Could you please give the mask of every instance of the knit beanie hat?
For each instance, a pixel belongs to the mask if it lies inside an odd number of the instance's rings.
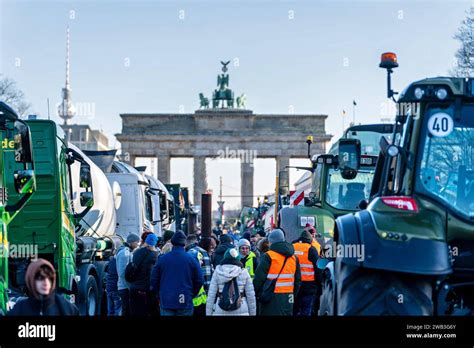
[[[128,235],[126,239],[127,244],[130,244],[134,242],[138,242],[140,241],[140,237],[136,234],[132,233]]]
[[[153,232],[146,237],[145,242],[147,244],[154,247],[157,243],[158,242],[158,238]]]
[[[250,232],[246,232],[242,235],[242,239],[243,238],[250,241],[251,236]]]
[[[232,243],[233,241],[232,237],[227,234],[224,234],[220,236],[220,239],[219,237],[221,243]]]
[[[185,246],[186,242],[186,236],[183,231],[178,231],[174,233],[171,239],[171,241],[172,245],[177,246]]]
[[[285,241],[285,237],[283,231],[280,229],[274,229],[270,234],[268,238],[269,242],[273,244],[274,243],[281,242]]]
[[[250,243],[247,239],[243,238],[241,238],[238,242],[238,246],[239,250],[241,248],[239,247],[246,246],[250,247]]]
[[[224,254],[223,261],[227,261],[235,260],[239,261],[241,257],[237,249],[235,248],[229,248],[229,250],[228,248]]]

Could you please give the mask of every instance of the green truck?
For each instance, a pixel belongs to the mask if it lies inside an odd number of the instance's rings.
[[[13,222],[25,205],[31,198],[36,189],[35,175],[30,131],[28,126],[24,121],[20,120],[17,114],[6,104],[0,101],[0,129],[2,133],[2,145],[0,157],[0,167],[2,171],[0,178],[0,210],[2,222],[0,228],[0,314],[5,314],[8,306],[8,261],[10,252],[8,233]]]
[[[2,269],[2,273],[8,281],[9,297],[13,304],[26,293],[25,273],[31,258],[38,257],[47,259],[54,265],[57,272],[57,287],[59,292],[69,297],[79,308],[81,315],[97,315],[106,308],[104,292],[108,261],[122,241],[115,233],[115,207],[111,189],[103,172],[78,149],[68,142],[63,131],[52,120],[29,120],[25,122],[31,133],[31,146],[34,157],[33,161],[36,179],[36,190],[16,213],[15,219],[9,224],[8,242],[10,246],[32,246],[35,255],[8,255],[8,269]],[[13,153],[3,152],[4,186],[9,188],[15,181],[11,172],[19,169],[24,165],[15,161]],[[21,193],[8,196],[14,201],[22,201]],[[102,209],[95,201],[99,202],[107,200],[107,209]],[[9,139],[9,135],[4,134],[4,139]],[[108,226],[105,230],[100,226]],[[1,293],[5,296],[5,290]]]
[[[390,52],[382,55],[380,67],[387,69],[388,97],[394,100],[398,107],[394,132],[391,141],[382,138],[380,155],[366,209],[337,218],[333,238],[342,252],[325,265],[323,260],[318,267],[324,268],[324,285],[321,300],[320,315],[473,315],[474,309],[474,79],[443,77],[429,78],[411,83],[395,100],[395,93],[391,88],[391,73],[398,65],[396,55]],[[349,151],[357,161],[359,151],[354,147]]]

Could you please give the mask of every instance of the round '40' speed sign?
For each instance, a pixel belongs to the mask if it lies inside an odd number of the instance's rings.
[[[452,118],[450,114],[444,113],[435,113],[429,118],[427,126],[429,131],[433,136],[438,137],[445,137],[449,135],[453,131],[454,123]]]

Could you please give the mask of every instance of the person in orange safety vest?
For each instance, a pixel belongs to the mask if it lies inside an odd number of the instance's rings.
[[[260,262],[256,270],[254,280],[254,286],[259,302],[259,315],[266,316],[293,316],[293,307],[301,282],[301,276],[300,265],[298,259],[295,255],[293,245],[287,242],[282,229],[275,229],[270,234],[268,238],[270,245],[270,250],[261,256]]]
[[[310,232],[305,229],[301,234],[300,238],[294,241],[293,245],[295,252],[300,264],[302,285],[296,299],[294,307],[294,315],[299,316],[311,316],[314,308],[315,301],[319,301],[317,296],[320,285],[320,270],[317,269],[317,261],[319,257],[319,252],[313,244],[314,240]]]

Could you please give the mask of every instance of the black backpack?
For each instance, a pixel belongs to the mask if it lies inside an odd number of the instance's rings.
[[[137,265],[133,260],[133,256],[132,255],[132,260],[128,263],[125,269],[124,276],[126,281],[130,283],[134,282],[136,279],[138,272],[140,266],[150,253],[146,253],[139,261]]]
[[[218,304],[221,309],[225,311],[233,311],[241,307],[242,299],[239,289],[237,281],[237,277],[236,277],[225,283],[222,292],[219,297],[219,301]]]

